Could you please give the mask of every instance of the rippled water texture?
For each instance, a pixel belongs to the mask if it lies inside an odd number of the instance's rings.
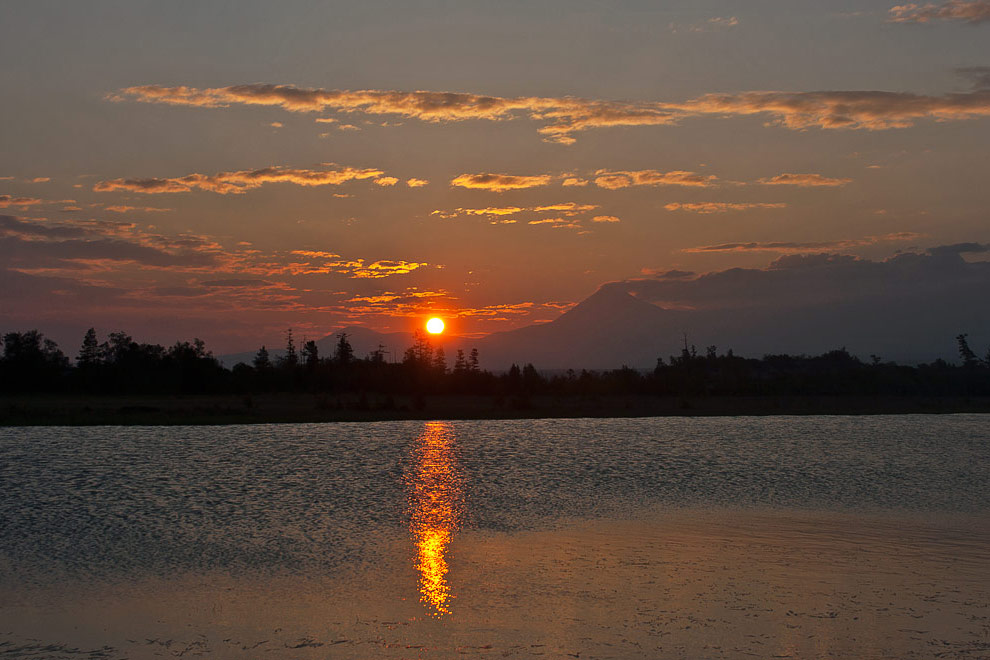
[[[6,428],[0,436],[0,657],[328,657],[344,657],[563,656],[584,651],[583,657],[765,657],[783,651],[791,657],[936,657],[990,657],[990,417],[975,415],[941,416],[698,418],[422,422],[204,427]]]

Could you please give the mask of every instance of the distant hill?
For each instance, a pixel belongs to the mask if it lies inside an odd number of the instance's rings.
[[[482,365],[488,368],[504,369],[513,362],[520,364],[531,362],[542,369],[607,369],[626,365],[632,367],[653,367],[658,355],[668,352],[680,342],[684,316],[682,312],[666,310],[636,298],[620,288],[605,286],[552,322],[492,334],[479,341]]]

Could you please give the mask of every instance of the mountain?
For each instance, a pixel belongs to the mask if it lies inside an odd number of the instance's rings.
[[[597,369],[616,368],[623,365],[634,367],[650,367],[655,365],[657,356],[670,354],[682,340],[683,312],[667,310],[638,299],[618,286],[606,285],[552,322],[491,334],[478,342],[483,367],[502,370],[512,363],[523,364],[531,362],[541,369]]]

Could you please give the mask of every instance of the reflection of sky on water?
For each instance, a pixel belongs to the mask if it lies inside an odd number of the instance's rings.
[[[415,444],[415,470],[409,485],[410,506],[410,530],[416,546],[415,566],[419,574],[419,588],[422,601],[433,616],[441,616],[450,612],[448,605],[453,596],[447,580],[448,569],[447,552],[459,519],[462,505],[462,491],[452,447],[454,436],[452,424],[445,422],[429,422]]]

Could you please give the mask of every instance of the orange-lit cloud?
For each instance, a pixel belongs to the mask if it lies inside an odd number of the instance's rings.
[[[270,167],[254,170],[246,170],[206,175],[196,173],[174,178],[123,178],[97,182],[92,189],[99,192],[124,191],[147,194],[182,193],[198,189],[223,194],[238,194],[261,186],[267,183],[290,183],[303,186],[339,185],[353,180],[382,179],[384,172],[376,169],[358,169],[349,167],[335,170],[318,170],[276,167]]]
[[[731,243],[685,248],[681,252],[692,253],[735,252],[771,252],[789,254],[816,252],[840,249],[847,249],[878,244],[885,242],[915,240],[925,235],[911,232],[898,232],[879,236],[870,236],[863,238],[821,242],[759,242]]]
[[[555,212],[570,216],[574,216],[598,209],[599,205],[587,204],[581,204],[574,202],[562,202],[530,207],[521,207],[515,206],[475,208],[458,208],[451,211],[434,210],[431,214],[446,219],[462,216],[510,216],[525,212]]]
[[[497,192],[503,192],[507,190],[524,189],[549,185],[554,178],[550,175],[536,175],[530,176],[487,173],[462,174],[451,180],[450,185],[472,189],[487,190]]]
[[[569,218],[546,218],[535,220],[531,220],[526,224],[533,225],[543,225],[550,226],[554,228],[565,229],[577,229],[581,226]]]
[[[682,171],[660,172],[656,170],[626,171],[616,171],[600,170],[596,172],[595,184],[599,187],[612,190],[635,186],[654,186],[669,185],[699,187],[710,187],[716,184],[718,180],[714,175],[703,175],[692,172]]]
[[[340,275],[355,279],[377,279],[406,274],[429,265],[425,262],[416,262],[401,260],[380,260],[368,262],[364,259],[344,259],[337,253],[325,251],[295,250],[289,253],[286,258],[279,258],[279,255],[262,255],[255,257],[247,256],[241,260],[239,267],[241,271],[261,275],[315,275],[319,274]]]
[[[425,186],[429,184],[429,181],[427,180],[415,178],[411,178],[406,180],[406,185],[411,188],[416,188]]]
[[[31,183],[46,183],[51,181],[51,177],[35,177],[31,179],[30,180]]]
[[[689,115],[730,115],[743,116],[767,114],[779,125],[792,129],[810,128],[879,130],[910,127],[918,119],[932,119],[940,121],[959,120],[990,116],[990,90],[978,90],[966,93],[953,93],[937,96],[896,92],[870,91],[772,92],[747,92],[735,94],[712,94],[675,106]]]
[[[17,197],[7,194],[0,194],[0,208],[6,208],[10,206],[26,206],[37,205],[43,203],[43,200],[29,197]]]
[[[685,118],[710,115],[723,116],[769,115],[774,123],[793,129],[814,127],[876,130],[909,127],[919,119],[961,120],[990,115],[990,90],[934,95],[876,91],[815,91],[809,92],[759,91],[725,94],[710,94],[682,102],[650,102],[630,103],[566,97],[521,97],[509,98],[466,93],[421,91],[411,92],[368,90],[355,91],[302,88],[289,85],[252,84],[218,88],[167,87],[152,85],[125,88],[107,98],[116,101],[133,101],[213,108],[240,105],[276,106],[293,112],[312,112],[325,110],[376,115],[398,115],[433,122],[473,120],[507,121],[524,117],[545,123],[539,130],[547,141],[572,144],[574,133],[590,129],[625,126],[657,126],[674,124]]]
[[[962,21],[974,24],[990,21],[990,1],[984,0],[949,0],[940,4],[928,3],[921,5],[914,3],[895,6],[889,10],[889,18],[890,22],[909,23],[926,23],[939,20],[953,20]]]
[[[599,208],[599,205],[587,204],[580,204],[573,202],[566,202],[534,207],[531,210],[538,212],[552,211],[564,213],[570,215],[590,211]]]
[[[618,217],[610,215],[601,215],[592,217],[592,221],[596,223],[617,223],[621,221]]]
[[[563,180],[561,185],[566,187],[575,186],[582,187],[588,185],[589,181],[585,179],[577,177],[568,177]]]
[[[786,207],[786,203],[740,203],[718,202],[703,202],[699,203],[668,203],[664,208],[669,211],[678,211],[678,210],[703,214],[722,213],[732,211],[739,211],[755,209],[777,209]]]
[[[375,178],[374,183],[380,186],[387,187],[393,186],[398,183],[399,179],[395,177],[388,176],[384,177]]]
[[[105,210],[116,213],[143,212],[155,213],[156,212],[166,212],[171,211],[174,209],[153,207],[138,207],[126,205],[110,205],[105,207]]]
[[[764,185],[788,185],[802,187],[838,187],[851,183],[852,179],[844,178],[831,178],[818,174],[810,173],[804,174],[785,173],[772,177],[759,179],[757,182]]]

